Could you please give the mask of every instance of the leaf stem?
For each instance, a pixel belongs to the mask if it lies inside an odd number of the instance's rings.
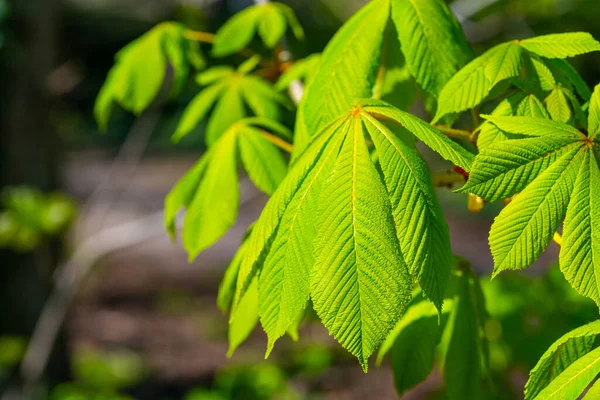
[[[469,141],[471,141],[471,132],[465,130],[450,128],[444,125],[440,125],[434,124],[433,127],[439,130],[445,134],[449,137],[455,139],[459,139]]]
[[[260,133],[270,142],[286,152],[291,153],[293,148],[291,144],[280,138],[264,130],[260,129],[259,128]]]
[[[214,43],[216,38],[216,35],[212,33],[190,30],[189,29],[184,32],[184,36],[188,39],[197,41],[205,43]]]

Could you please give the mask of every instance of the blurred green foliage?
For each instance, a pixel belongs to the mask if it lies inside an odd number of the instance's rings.
[[[24,186],[18,187],[6,187],[0,195],[0,203],[3,208],[0,212],[0,248],[8,248],[16,251],[25,252],[33,250],[44,240],[61,234],[66,231],[76,214],[76,205],[72,200],[63,194],[57,193],[45,194],[35,188]]]

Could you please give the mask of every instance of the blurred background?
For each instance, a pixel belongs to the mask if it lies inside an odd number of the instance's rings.
[[[161,211],[165,194],[203,152],[203,127],[174,146],[170,139],[181,113],[198,88],[191,84],[175,101],[159,102],[137,118],[123,111],[114,112],[108,131],[101,135],[93,118],[93,102],[118,50],[162,20],[177,20],[196,30],[214,32],[229,16],[253,3],[249,0],[0,0],[0,242],[0,399],[22,399],[16,389],[24,386],[30,398],[75,399],[331,399],[396,398],[390,369],[373,367],[368,374],[310,318],[302,327],[298,344],[284,337],[268,361],[263,358],[267,338],[259,328],[232,358],[227,358],[227,318],[215,306],[219,282],[248,225],[256,219],[267,198],[242,178],[240,215],[234,228],[220,241],[190,264],[180,244],[169,241],[163,228]],[[487,305],[491,318],[486,330],[491,346],[492,369],[495,377],[493,398],[520,398],[527,373],[547,347],[562,334],[596,317],[596,306],[571,291],[554,264],[558,251],[554,244],[526,274],[505,274],[491,282],[484,278],[484,291],[495,296]],[[555,32],[587,31],[600,40],[600,2],[595,0],[449,0],[477,54],[501,41]],[[480,275],[488,276],[492,269],[486,233],[500,206],[486,205],[478,215],[467,211],[466,198],[443,189],[438,192],[451,228],[453,250],[471,261]],[[365,0],[292,0],[283,2],[293,7],[306,31],[307,42],[292,49],[294,59],[321,51],[331,36]],[[591,87],[600,81],[600,56],[592,54],[570,60]],[[407,394],[407,398],[443,398],[441,374],[436,370],[424,385]],[[432,169],[444,171],[448,166],[430,157]]]

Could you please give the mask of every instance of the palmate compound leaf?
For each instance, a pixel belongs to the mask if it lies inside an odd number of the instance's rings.
[[[287,98],[278,92],[267,82],[260,78],[240,69],[236,71],[226,67],[214,67],[199,74],[196,79],[200,85],[208,85],[190,103],[184,112],[173,136],[172,140],[176,142],[194,130],[200,122],[204,120],[208,114],[212,110],[206,129],[206,143],[211,146],[231,125],[247,116],[246,108],[250,109],[254,115],[276,121],[280,119],[281,106],[291,108],[291,103]]]
[[[572,364],[598,346],[597,339],[600,335],[600,321],[595,321],[569,332],[553,343],[541,357],[535,367],[531,370],[529,379],[525,387],[525,399],[530,400],[535,398],[555,379]],[[576,398],[580,393],[573,397]]]
[[[176,94],[180,92],[187,79],[190,67],[190,61],[191,43],[184,36],[186,29],[184,25],[173,22],[165,22],[158,25],[120,50],[115,57],[115,64],[109,72],[108,76],[99,93],[95,103],[94,112],[98,124],[102,131],[107,129],[111,113],[116,103],[132,113],[139,114],[151,105],[161,89],[168,64],[173,68],[174,74],[171,93]]]
[[[292,33],[298,40],[304,40],[304,32],[292,9],[287,5],[275,2],[265,2],[264,4],[260,4],[249,7],[236,14],[230,19],[217,31],[213,47],[212,54],[217,57],[223,57],[234,53],[246,47],[252,40],[256,32],[268,48],[273,48],[281,40],[289,26]]]
[[[595,203],[600,186],[600,179],[598,151],[600,144],[569,125],[555,121],[525,117],[492,117],[491,121],[504,131],[518,134],[539,136],[529,138],[499,142],[482,151],[475,159],[469,180],[462,191],[476,194],[489,200],[501,199],[521,191],[497,216],[491,228],[489,241],[495,265],[494,274],[506,269],[522,269],[537,259],[549,243],[564,216],[563,242],[559,259],[563,274],[578,292],[593,299],[600,305],[600,282],[597,278],[599,269],[600,239],[596,228],[600,219]]]
[[[281,153],[269,139],[273,136],[261,128],[263,124],[261,119],[251,118],[234,124],[207,152],[198,162],[170,191],[165,200],[165,224],[171,236],[175,237],[175,218],[178,211],[184,206],[187,210],[183,225],[183,243],[191,259],[195,258],[200,252],[213,244],[230,228],[237,218],[239,195],[237,170],[238,162],[238,153],[250,178],[257,187],[269,194],[273,192],[286,175],[287,169],[286,162]],[[273,126],[274,122],[268,120],[267,125]],[[279,125],[278,130],[285,131],[284,127]]]
[[[303,310],[310,296],[315,308],[325,325],[340,343],[358,357],[365,369],[368,357],[380,343],[402,314],[412,284],[406,263],[429,297],[440,309],[452,259],[446,226],[432,190],[431,178],[415,150],[398,139],[394,131],[377,121],[380,116],[404,126],[403,134],[410,132],[430,143],[448,158],[468,167],[471,155],[424,122],[381,101],[366,100],[341,116],[312,139],[312,143],[297,160],[288,175],[266,205],[248,240],[248,249],[240,267],[236,297],[241,299],[253,277],[259,274],[259,312],[262,324],[269,338],[268,352]],[[372,163],[365,140],[369,137],[374,142],[383,178]],[[404,235],[416,238],[411,241],[404,240]]]
[[[513,41],[497,45],[472,61],[452,77],[440,92],[438,109],[434,121],[438,121],[444,116],[451,113],[458,113],[477,106],[489,95],[491,90],[501,81],[519,76],[524,62],[524,57],[533,54],[548,58],[560,59],[600,50],[600,44],[587,33],[563,33],[536,37],[519,41]],[[573,74],[569,76],[574,79]]]

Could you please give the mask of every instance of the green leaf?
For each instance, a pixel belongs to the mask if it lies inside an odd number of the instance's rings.
[[[400,318],[410,297],[411,284],[396,236],[391,209],[385,189],[371,160],[365,142],[363,127],[360,118],[355,118],[348,128],[345,140],[333,170],[328,178],[328,185],[323,188],[319,205],[319,230],[316,238],[314,271],[311,278],[311,294],[315,310],[331,334],[350,352],[358,358],[365,371],[368,367],[368,358],[384,339]]]
[[[182,138],[195,129],[199,122],[203,120],[222,93],[225,88],[225,84],[218,84],[209,87],[201,92],[196,96],[192,100],[186,108],[176,129],[176,130],[171,139],[175,143],[179,142]]]
[[[574,147],[568,151],[543,172],[503,209],[493,223],[490,232],[489,241],[494,261],[494,275],[503,270],[524,268],[536,260],[552,239],[565,213],[583,155],[580,147]]]
[[[258,188],[269,194],[274,192],[285,176],[287,169],[285,161],[279,149],[264,137],[269,133],[254,126],[264,125],[289,135],[285,128],[276,123],[256,118],[247,118],[236,123],[209,149],[201,160],[179,181],[167,196],[165,203],[165,224],[171,236],[175,236],[175,217],[180,208],[187,207],[187,213],[184,220],[183,237],[184,245],[192,260],[201,251],[213,244],[226,232],[236,219],[239,196],[237,172],[238,156],[251,179]]]
[[[273,2],[264,3],[246,8],[233,16],[217,31],[212,52],[214,56],[221,57],[229,55],[241,50],[249,44],[257,31],[264,43],[269,48],[273,48],[281,39],[285,33],[289,24],[295,37],[300,40],[304,39],[304,32],[291,8],[285,5]]]
[[[409,109],[414,102],[417,96],[417,86],[413,78],[403,55],[395,26],[390,23],[387,28],[380,61],[380,65],[375,86],[373,88],[373,98],[384,100],[389,103],[400,109],[405,110]]]
[[[600,371],[600,348],[596,348],[573,363],[567,368],[544,389],[538,395],[535,399],[546,400],[577,400],[585,389],[596,377]]]
[[[575,185],[568,207],[563,229],[563,239],[559,259],[562,272],[570,283],[579,293],[592,299],[600,306],[600,169],[597,158],[592,151],[587,151],[584,160],[577,174]]]
[[[537,118],[543,118],[548,119],[549,115],[544,106],[542,102],[533,94],[529,94],[520,102],[518,106],[516,111],[515,116],[523,116]]]
[[[189,255],[189,259],[193,260],[200,252],[213,244],[233,225],[237,216],[239,197],[236,154],[237,150],[235,130],[225,135],[211,148],[210,155],[217,162],[209,162],[192,201],[188,208],[184,221],[182,235],[184,246]]]
[[[262,267],[273,240],[278,230],[279,224],[288,206],[309,174],[315,167],[322,156],[334,150],[330,144],[331,134],[345,121],[344,117],[316,136],[311,144],[295,163],[278,189],[268,201],[249,237],[248,249],[241,266],[237,284],[236,295],[238,300],[245,291],[250,281]]]
[[[435,358],[436,348],[441,338],[442,331],[447,319],[447,313],[445,313],[440,321],[438,312],[430,302],[422,302],[409,308],[394,330],[395,338],[390,352],[391,358],[391,367],[394,373],[394,383],[398,396],[402,396],[404,392],[412,388],[426,379],[433,369]]]
[[[222,312],[228,312],[231,307],[235,293],[237,278],[242,259],[243,259],[246,246],[246,241],[244,240],[241,244],[228,267],[227,268],[219,286],[219,289],[217,299],[217,305]]]
[[[287,28],[286,18],[279,10],[276,6],[271,5],[264,7],[264,11],[262,12],[258,22],[258,32],[263,41],[268,48],[273,48],[283,36]]]
[[[197,188],[206,170],[210,157],[208,152],[180,179],[167,195],[165,199],[165,205],[164,218],[166,230],[173,239],[176,235],[175,219],[179,210],[183,207],[188,207],[191,203],[194,197]]]
[[[546,106],[549,113],[553,120],[566,123],[570,120],[572,116],[572,112],[566,95],[563,88],[556,86],[552,90],[545,100]]]
[[[593,94],[591,98],[589,107],[588,126],[588,137],[594,140],[600,131],[600,84],[595,87]]]
[[[462,193],[472,193],[490,202],[506,199],[521,191],[563,155],[570,152],[574,149],[579,148],[580,144],[570,137],[554,136],[543,136],[507,141],[501,141],[483,149],[476,157],[472,167],[472,171],[466,184],[456,191]]]
[[[234,73],[234,69],[229,66],[215,66],[199,73],[196,76],[196,81],[200,86],[204,86],[209,85],[215,82],[225,78],[229,76]]]
[[[376,0],[369,3],[347,21],[331,40],[324,50],[318,69],[307,87],[299,107],[296,124],[293,159],[303,152],[311,136],[319,132],[336,118],[349,110],[360,100],[371,96],[375,85],[382,48],[390,11],[389,0]]]
[[[589,352],[596,347],[595,342],[600,335],[600,321],[596,321],[580,327],[564,335],[550,346],[540,359],[534,368],[530,371],[530,377],[525,388],[525,400],[537,398],[538,394],[543,390],[566,369],[577,360]]]
[[[216,33],[215,39],[212,50],[212,55],[216,57],[223,57],[234,53],[242,49],[248,45],[254,36],[257,28],[257,24],[261,15],[261,9],[258,7],[249,7],[232,16]]]
[[[380,164],[391,205],[397,233],[404,259],[412,276],[417,278],[424,293],[441,312],[445,292],[453,261],[448,229],[434,191],[430,173],[426,165],[415,150],[406,145],[381,123],[371,116],[365,115],[365,124],[376,147]]]
[[[283,73],[278,80],[275,86],[277,90],[281,91],[289,88],[293,81],[301,81],[308,85],[308,84],[318,68],[321,58],[321,53],[315,53],[303,59],[297,60],[288,68]]]
[[[600,45],[589,33],[583,32],[575,32],[571,33],[553,34],[545,35],[523,40],[519,42],[525,49],[543,57],[550,58],[564,58],[571,57],[582,54],[595,51],[600,51]]]
[[[252,332],[258,322],[258,288],[257,279],[253,279],[246,292],[241,299],[237,307],[232,313],[229,323],[229,330],[228,334],[229,344],[229,348],[227,356],[231,357],[235,351],[248,337]]]
[[[523,48],[515,42],[508,42],[494,47],[469,63],[450,79],[440,92],[438,109],[434,121],[438,121],[447,114],[460,112],[474,107],[487,97],[493,87],[499,82],[506,79],[518,76],[521,68]]]
[[[239,130],[238,137],[239,150],[242,162],[249,176],[255,185],[264,192],[268,194],[272,194],[285,177],[287,170],[286,162],[281,152],[271,143],[264,138],[259,130],[250,127]]]
[[[310,295],[310,277],[314,261],[314,250],[313,241],[317,233],[316,223],[320,192],[327,175],[332,168],[341,144],[341,139],[336,139],[328,146],[319,160],[319,165],[311,170],[288,205],[282,216],[269,252],[262,269],[259,282],[259,306],[262,325],[268,337],[267,357],[271,351],[277,339],[285,334],[293,323],[302,314]],[[347,123],[337,129],[344,129]]]
[[[530,60],[535,71],[541,87],[542,91],[550,91],[556,86],[556,82],[553,75],[551,70],[547,67],[543,60],[538,57],[531,55]]]
[[[456,284],[453,307],[443,334],[443,343],[445,347],[444,374],[448,399],[453,400],[474,399],[472,400],[483,399],[483,381],[489,370],[489,361],[487,343],[485,336],[485,323],[487,316],[483,294],[478,279],[472,271],[461,271]]]
[[[115,57],[115,64],[109,72],[108,76],[99,93],[95,104],[94,113],[98,124],[101,130],[107,130],[111,113],[115,103],[129,111],[139,114],[150,106],[158,94],[163,83],[168,63],[172,66],[174,73],[172,88],[172,95],[179,93],[186,81],[190,67],[188,63],[189,42],[184,38],[185,26],[174,22],[165,22],[158,25],[120,50]]]
[[[517,116],[513,117],[502,117],[482,116],[493,123],[499,128],[504,131],[527,136],[555,136],[568,137],[574,140],[580,140],[585,137],[575,128],[567,124],[561,122],[538,118]]]
[[[591,93],[586,83],[576,70],[565,60],[557,59],[545,59],[544,62],[552,71],[553,75],[565,86],[572,85],[581,98],[586,101],[590,99]]]
[[[445,3],[438,0],[392,0],[392,20],[396,27],[404,55],[410,70],[421,87],[430,94],[437,97],[445,83],[467,62],[472,58],[472,53],[460,25]]]
[[[229,127],[247,116],[246,108],[250,109],[255,116],[278,121],[280,117],[280,110],[281,106],[290,107],[289,99],[277,92],[269,83],[260,78],[237,71],[232,71],[228,69],[221,69],[216,67],[205,72],[197,81],[202,82],[210,82],[210,86],[202,90],[190,103],[184,112],[173,137],[173,141],[178,141],[195,129],[198,124],[207,117],[208,113],[212,109],[206,129],[206,143],[211,146]]]
[[[377,118],[391,119],[402,126],[409,131],[418,139],[422,141],[429,147],[445,159],[455,164],[469,172],[474,155],[436,129],[413,115],[402,111],[384,102],[376,100],[363,100],[361,104],[362,109],[367,113],[372,115]]]

